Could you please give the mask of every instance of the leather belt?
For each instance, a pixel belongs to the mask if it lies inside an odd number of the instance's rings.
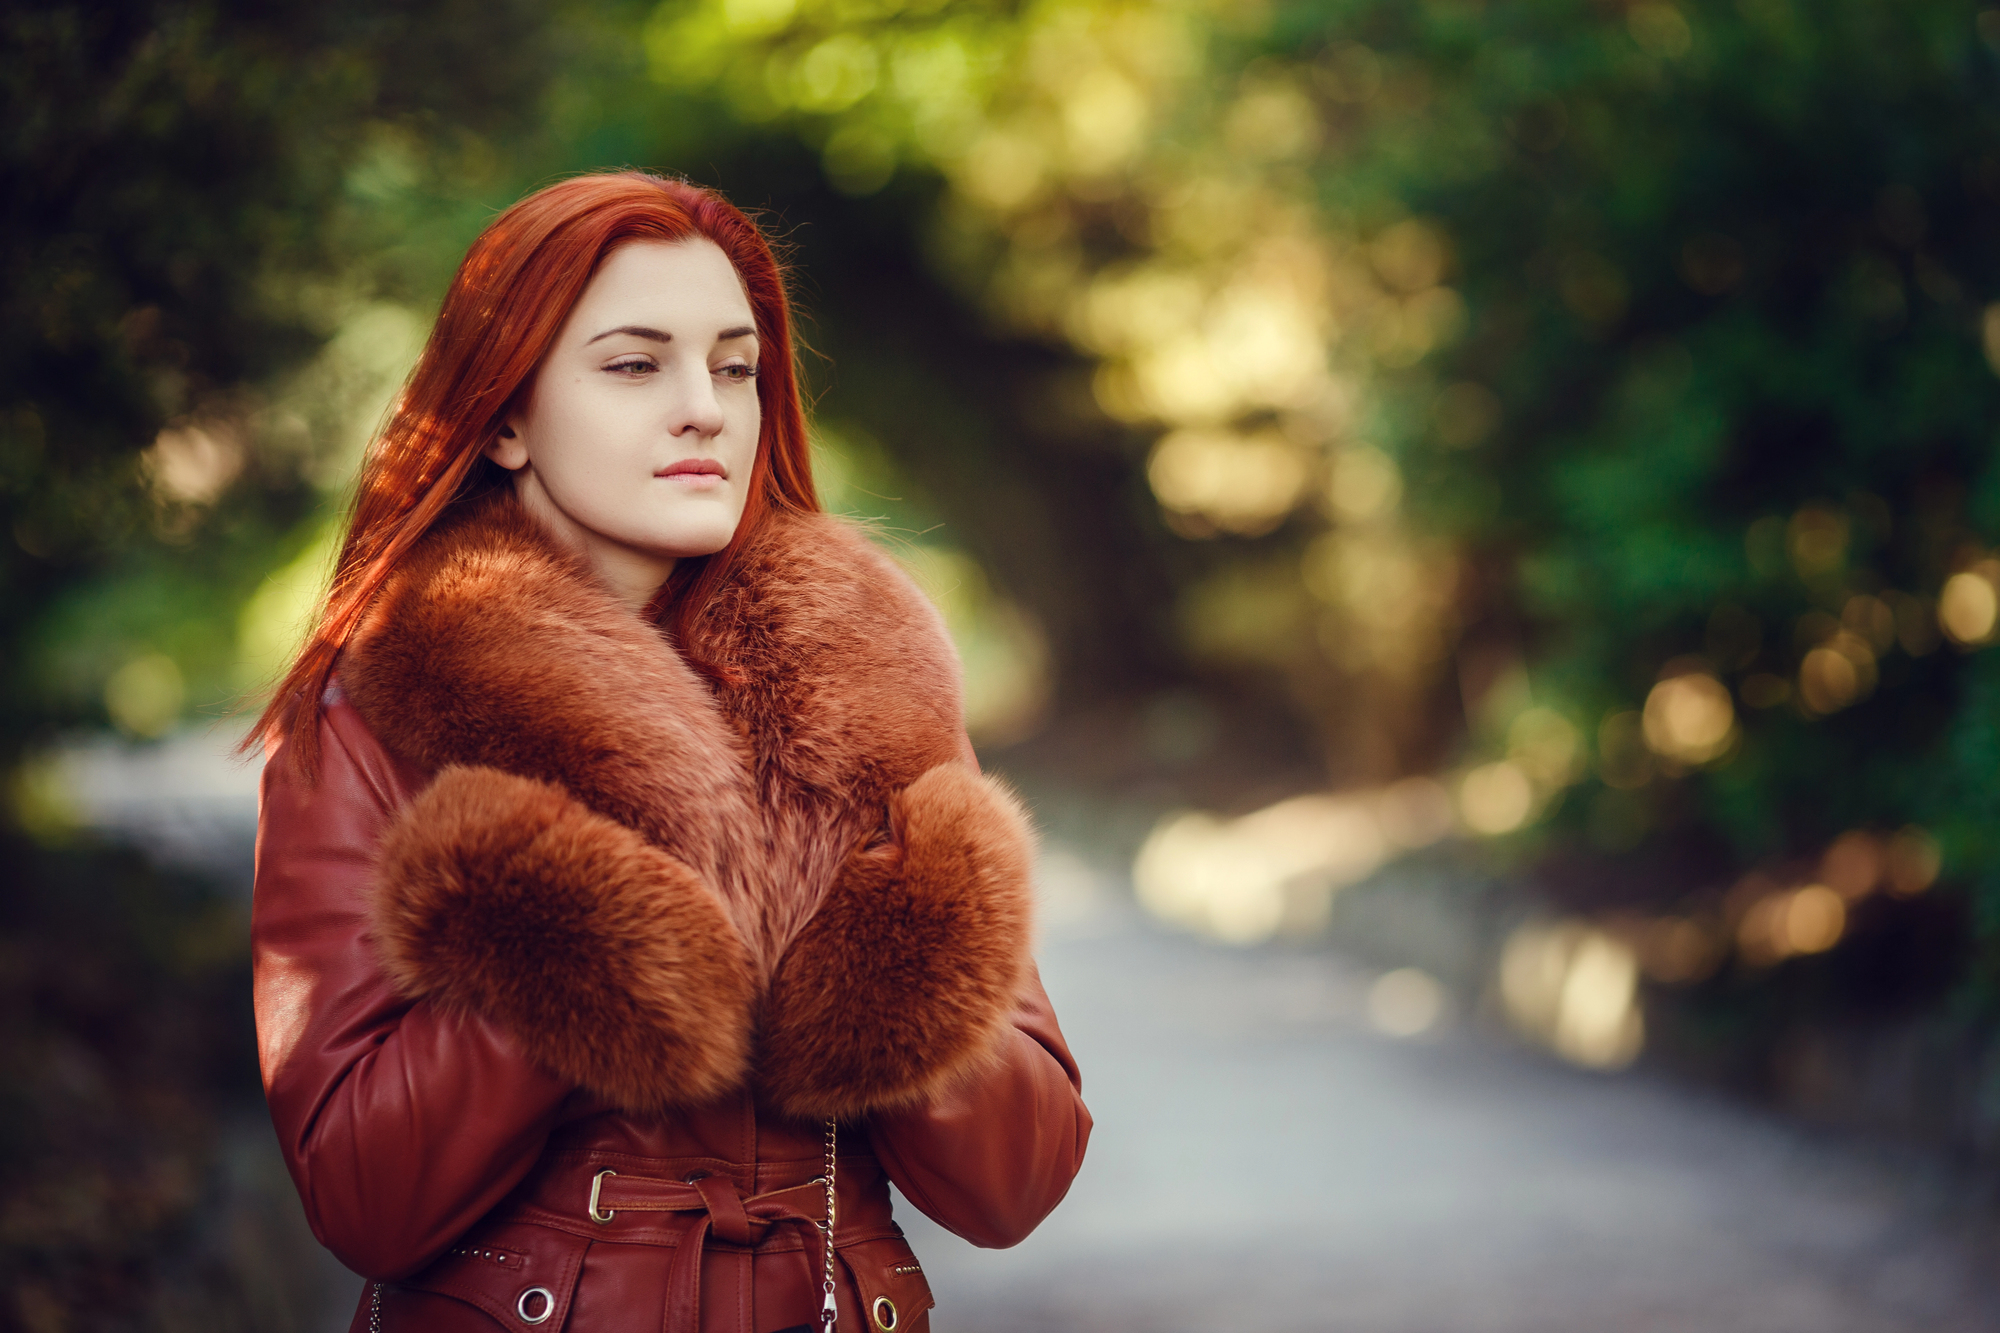
[[[812,1240],[820,1240],[818,1225],[827,1220],[825,1183],[823,1178],[745,1198],[730,1178],[706,1173],[681,1182],[626,1175],[607,1169],[593,1176],[587,1210],[591,1221],[607,1225],[619,1211],[700,1214],[676,1248],[670,1275],[663,1333],[700,1333],[701,1260],[709,1232],[725,1242],[746,1247],[758,1244],[775,1224],[804,1224],[813,1228]],[[806,1266],[809,1288],[817,1286],[819,1275],[815,1257],[818,1246],[807,1243],[800,1252]]]

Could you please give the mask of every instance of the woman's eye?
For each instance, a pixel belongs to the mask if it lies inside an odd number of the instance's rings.
[[[756,367],[740,364],[731,364],[719,368],[716,373],[726,378],[737,380],[746,380],[754,378],[757,373]]]
[[[636,377],[651,374],[659,368],[649,359],[639,358],[627,361],[613,362],[605,368],[608,372],[629,377]]]

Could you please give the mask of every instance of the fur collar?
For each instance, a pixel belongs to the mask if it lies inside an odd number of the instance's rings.
[[[410,994],[430,994],[507,1021],[560,1070],[599,1035],[575,1028],[545,1032],[551,982],[524,921],[539,921],[549,936],[605,928],[573,946],[642,959],[622,995],[569,996],[570,1010],[632,1042],[628,1008],[676,1022],[656,983],[725,997],[696,1026],[726,1029],[740,1008],[744,1031],[698,1056],[705,1073],[665,1090],[630,1070],[578,1080],[647,1111],[721,1090],[754,1059],[764,1086],[786,1109],[818,1115],[833,1103],[800,1092],[834,1060],[800,1024],[852,1024],[869,952],[853,953],[854,931],[807,930],[831,895],[917,892],[977,909],[940,937],[923,941],[953,1010],[967,1000],[952,972],[984,972],[959,1071],[992,1036],[1026,958],[1027,827],[1016,805],[966,768],[956,659],[936,611],[852,525],[821,515],[769,521],[693,630],[702,652],[735,668],[741,683],[714,688],[505,495],[434,532],[393,576],[342,661],[343,688],[386,748],[439,778],[385,840],[376,931],[391,972]],[[833,1099],[846,1114],[908,1099],[946,1074],[849,1073]],[[521,954],[495,955],[465,927],[504,901]],[[940,882],[903,885],[896,867],[928,858]],[[914,1040],[862,1023],[862,1045]],[[703,1047],[710,1034],[674,1032],[649,1037]],[[920,1016],[921,1045],[939,1042],[933,1014]],[[871,940],[900,954],[917,940]],[[890,1009],[926,997],[883,994]],[[853,902],[825,919],[854,917]]]

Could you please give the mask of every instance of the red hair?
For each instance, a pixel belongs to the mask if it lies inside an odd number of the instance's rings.
[[[432,333],[385,428],[365,457],[346,538],[316,624],[244,746],[291,741],[293,758],[309,773],[316,765],[320,703],[343,647],[392,570],[453,505],[506,485],[509,475],[483,455],[505,417],[524,401],[536,369],[599,265],[621,243],[706,238],[723,250],[743,283],[761,346],[756,382],[763,422],[744,511],[730,545],[714,556],[681,560],[652,608],[678,643],[728,573],[735,554],[775,511],[818,511],[794,355],[783,268],[755,223],[718,193],[680,180],[636,172],[583,175],[542,189],[505,210],[474,242],[451,283]],[[728,664],[696,662],[709,675],[728,675]]]

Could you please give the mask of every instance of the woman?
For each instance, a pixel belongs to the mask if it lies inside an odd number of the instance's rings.
[[[1015,1244],[1060,1200],[1080,1162],[1090,1124],[1072,1062],[1029,958],[1030,834],[1018,805],[977,771],[962,729],[955,658],[934,611],[854,529],[817,509],[779,267],[755,226],[719,196],[678,181],[629,173],[574,178],[531,196],[496,219],[467,254],[404,396],[364,466],[355,514],[320,621],[259,726],[266,752],[254,915],[259,1056],[279,1137],[317,1237],[369,1282],[354,1328],[689,1333],[925,1329],[931,1293],[889,1210],[888,1181],[938,1222],[982,1246]]]

